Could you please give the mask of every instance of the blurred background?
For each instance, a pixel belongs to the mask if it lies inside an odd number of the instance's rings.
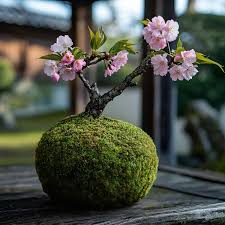
[[[101,92],[105,91],[122,80],[125,76],[135,68],[146,53],[146,47],[142,42],[141,32],[143,28],[139,21],[144,18],[150,18],[156,15],[162,15],[166,18],[176,18],[180,24],[181,37],[186,48],[193,48],[225,65],[225,0],[173,0],[168,1],[144,0],[103,0],[99,1],[87,0],[80,1],[46,0],[0,0],[0,166],[10,165],[33,164],[35,147],[43,132],[57,122],[72,113],[78,113],[82,111],[87,100],[86,92],[77,80],[69,84],[62,81],[56,84],[43,74],[43,62],[37,58],[48,53],[50,45],[54,43],[57,36],[67,34],[73,37],[74,43],[85,50],[89,50],[87,26],[95,27],[102,26],[108,36],[106,47],[110,46],[118,40],[126,38],[134,42],[139,53],[129,57],[129,63],[116,74],[108,78],[103,77],[104,65],[100,64],[90,70],[86,76],[93,80],[97,80]],[[169,80],[153,77],[151,71],[146,72],[144,79],[140,81],[138,87],[127,90],[107,107],[105,114],[130,122],[141,127],[155,139],[162,163],[192,167],[205,168],[225,172],[225,75],[218,68],[211,66],[202,66],[198,75],[191,80],[173,83]]]

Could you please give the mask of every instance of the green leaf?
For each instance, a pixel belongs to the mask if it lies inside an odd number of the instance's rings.
[[[98,49],[106,42],[107,38],[102,28],[102,27],[97,30],[95,34],[93,31],[89,28],[91,27],[88,27],[90,36],[90,45],[93,50],[97,50]]]
[[[180,36],[177,43],[177,44],[175,53],[178,54],[183,51],[185,51],[185,47],[184,49],[183,44],[180,38]]]
[[[121,40],[117,42],[113,45],[113,46],[109,51],[110,54],[117,54],[119,52],[123,50],[125,50],[132,54],[136,54],[135,50],[133,49],[133,45],[135,45],[131,43],[130,44],[128,40]]]
[[[88,27],[90,38],[90,45],[93,50],[94,48],[94,44],[95,34],[94,33],[88,25]]]
[[[197,63],[202,64],[213,64],[217,66],[224,72],[223,66],[224,68],[224,66],[215,61],[212,60],[204,56],[204,54],[197,52],[196,51]]]
[[[178,54],[182,52],[183,51],[184,51],[186,50],[182,47],[180,47],[176,49],[176,54]]]
[[[101,44],[100,48],[106,41],[107,39],[107,37],[102,28],[101,26],[100,30],[101,38],[100,46]]]
[[[80,59],[85,58],[86,54],[86,53],[79,48],[77,47],[76,47],[72,49],[72,53],[75,59]]]
[[[89,26],[88,27],[90,37],[91,41],[94,37],[95,36],[94,33]]]
[[[48,54],[50,55],[46,55],[39,58],[42,59],[51,60],[60,61],[62,58],[62,56],[58,54]]]
[[[181,38],[179,37],[177,44],[177,48],[183,48],[183,44]]]
[[[139,21],[144,25],[147,26],[150,21],[149,19],[147,19]]]

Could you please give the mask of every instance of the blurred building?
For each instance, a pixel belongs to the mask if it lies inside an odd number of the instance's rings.
[[[59,15],[45,15],[30,11],[23,6],[22,1],[16,1],[19,3],[12,6],[6,6],[2,5],[0,8],[0,28],[1,32],[0,39],[0,56],[6,57],[14,64],[16,71],[18,75],[23,76],[34,77],[42,72],[43,65],[43,61],[37,59],[42,55],[48,54],[50,44],[54,42],[57,36],[64,34],[66,32],[67,34],[71,27],[71,21],[64,18]]]

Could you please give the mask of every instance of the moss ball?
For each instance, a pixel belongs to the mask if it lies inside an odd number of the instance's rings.
[[[101,209],[105,208],[120,207],[130,205],[142,198],[148,193],[156,178],[158,163],[158,159],[155,146],[151,138],[143,131],[139,128],[126,122],[105,117],[94,119],[84,114],[79,115],[66,118],[44,133],[37,147],[35,160],[37,173],[42,184],[43,189],[49,196],[52,199],[59,202],[67,202],[79,207]]]

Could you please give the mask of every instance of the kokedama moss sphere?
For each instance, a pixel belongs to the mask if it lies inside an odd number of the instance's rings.
[[[96,208],[119,207],[132,204],[142,198],[147,194],[156,178],[158,164],[158,160],[155,146],[151,138],[143,131],[139,128],[129,123],[101,116],[95,119],[84,114],[79,115],[66,118],[57,124],[44,134],[40,141],[36,150],[36,169],[44,191],[48,194],[51,199],[58,201],[65,201],[73,204],[77,206]]]

